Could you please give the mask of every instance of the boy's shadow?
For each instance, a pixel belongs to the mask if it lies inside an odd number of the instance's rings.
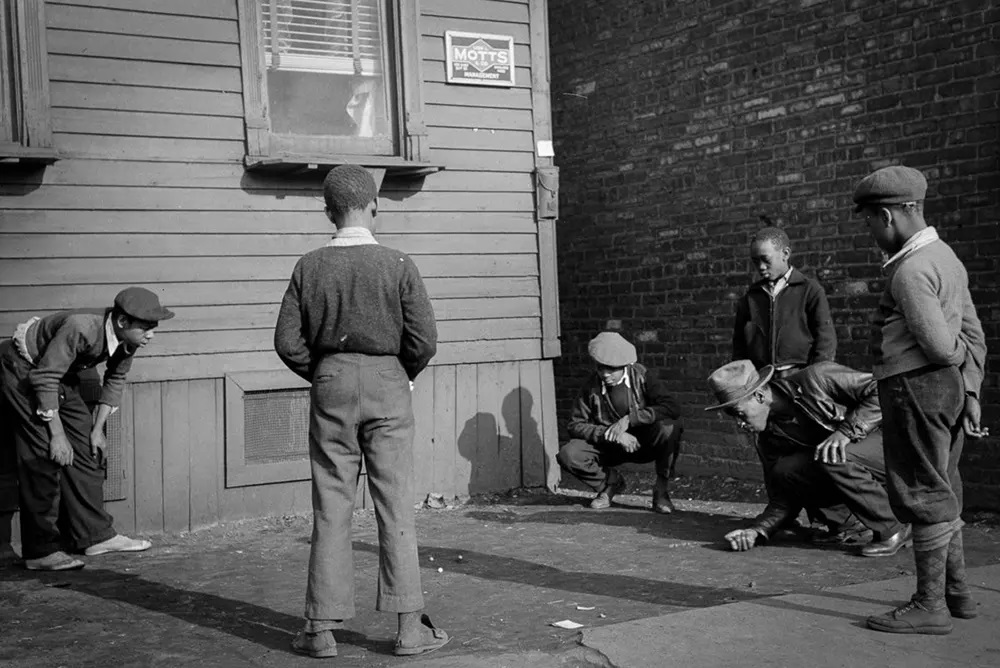
[[[187,623],[227,634],[274,650],[292,654],[291,641],[304,621],[300,618],[254,604],[209,593],[186,590],[130,574],[104,569],[87,569],[67,574],[34,572],[12,567],[3,574],[8,581],[37,582],[46,586],[72,589],[91,596],[127,604],[172,617]],[[335,631],[338,642],[362,648],[377,654],[392,655],[392,642],[375,640],[355,631],[344,629]]]

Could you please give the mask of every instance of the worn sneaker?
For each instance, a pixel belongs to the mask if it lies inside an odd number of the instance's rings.
[[[84,562],[71,556],[61,551],[57,551],[40,558],[25,559],[24,563],[27,570],[38,571],[55,571],[78,570],[84,568]]]
[[[867,625],[874,630],[891,633],[944,635],[949,633],[954,629],[947,608],[932,611],[916,600],[912,600],[902,606],[881,615],[874,615],[867,618]]]
[[[84,552],[85,556],[96,556],[113,552],[138,552],[150,549],[152,545],[150,541],[142,539],[133,539],[123,535],[117,534],[111,538],[86,548]]]

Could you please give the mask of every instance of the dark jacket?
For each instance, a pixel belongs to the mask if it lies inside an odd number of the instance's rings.
[[[831,434],[836,430],[846,435],[854,442],[862,440],[880,427],[882,418],[877,391],[877,383],[872,374],[856,371],[848,367],[830,362],[823,362],[771,383],[772,392],[781,392],[792,402],[797,419],[808,421],[818,428],[813,432]],[[795,518],[803,508],[797,502],[784,497],[779,489],[767,484],[769,498],[767,507],[755,521],[753,527],[768,536],[781,525]],[[797,444],[783,442],[771,432],[771,419],[767,429],[759,435],[759,443],[766,481],[774,466],[782,456],[805,446],[813,448],[821,443]]]
[[[640,364],[633,364],[625,368],[632,389],[629,395],[629,427],[652,424],[667,419],[676,419],[680,417],[678,404],[656,375]],[[612,406],[608,397],[602,390],[603,382],[595,371],[587,380],[581,389],[574,403],[567,430],[572,438],[581,439],[593,444],[602,444],[605,430],[622,417]]]
[[[759,368],[768,364],[780,365],[789,363],[804,366],[823,361],[832,361],[835,357],[837,341],[826,295],[819,283],[793,268],[786,287],[779,293],[772,308],[772,298],[764,288],[766,281],[759,281],[752,285],[738,303],[733,334],[733,359],[749,359]]]

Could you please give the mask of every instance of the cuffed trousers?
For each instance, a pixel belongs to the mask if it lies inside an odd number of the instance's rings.
[[[958,467],[964,443],[964,432],[961,425],[965,394],[964,382],[958,368],[930,366],[879,380],[879,398],[883,416],[884,450],[890,502],[899,519],[919,526],[959,520],[963,499],[962,483]]]
[[[609,473],[608,469],[627,462],[638,463],[655,462],[657,475],[666,478],[672,474],[673,464],[679,451],[683,429],[679,423],[658,422],[653,424],[634,427],[628,430],[639,442],[639,450],[629,453],[616,443],[593,444],[581,439],[572,439],[563,445],[557,455],[557,460],[564,469],[599,493],[606,486]]]
[[[877,432],[858,442],[846,445],[847,461],[843,463],[828,464],[814,460],[814,451],[803,451],[785,455],[775,461],[771,474],[771,483],[780,489],[783,496],[797,500],[802,506],[820,508],[843,504],[866,526],[874,532],[880,541],[902,529],[892,510],[885,485],[886,473],[882,455],[882,435]]]
[[[92,417],[75,383],[61,383],[59,413],[69,444],[73,450],[73,464],[61,467],[49,458],[49,428],[36,414],[37,402],[27,376],[31,366],[8,343],[0,356],[3,398],[7,403],[16,457],[23,558],[29,559],[41,558],[66,547],[81,550],[115,536],[112,517],[104,510],[103,497],[106,463],[100,452],[95,457],[91,452]],[[10,457],[0,457],[0,463],[9,467]],[[68,535],[61,535],[59,527],[64,527]],[[11,477],[6,470],[1,477]]]
[[[315,372],[311,392],[310,448],[314,520],[308,576],[305,615],[310,620],[343,620],[354,616],[354,576],[351,523],[362,459],[365,463],[369,487],[376,512],[379,540],[378,611],[414,612],[423,608],[415,528],[413,488],[413,452],[414,422],[408,378],[397,357],[342,353],[322,359]]]

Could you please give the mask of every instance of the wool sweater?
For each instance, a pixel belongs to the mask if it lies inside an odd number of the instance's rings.
[[[341,352],[397,356],[412,381],[425,367],[436,352],[437,332],[433,309],[417,267],[407,255],[399,251],[375,244],[343,247],[327,246],[308,253],[297,262],[281,305],[274,338],[275,349],[281,359],[293,372],[310,381],[316,365],[324,356]]]
[[[768,364],[805,366],[823,361],[833,361],[836,351],[837,339],[825,292],[818,282],[793,269],[784,289],[773,299],[764,288],[765,280],[752,285],[738,304],[733,333],[733,360],[750,359],[758,369]]]
[[[983,380],[986,352],[984,332],[971,298],[965,267],[945,241],[936,240],[911,252],[888,266],[886,286],[880,302],[876,325],[881,328],[882,341],[876,355],[875,377],[881,379],[929,366],[958,366],[961,370],[967,391],[978,396]]]
[[[131,367],[134,352],[121,343],[109,359],[105,323],[112,309],[62,311],[41,318],[29,329],[25,340],[27,351],[35,362],[27,376],[43,412],[59,408],[60,383],[79,385],[79,374],[107,360],[100,402],[115,407],[119,405],[127,374]]]

